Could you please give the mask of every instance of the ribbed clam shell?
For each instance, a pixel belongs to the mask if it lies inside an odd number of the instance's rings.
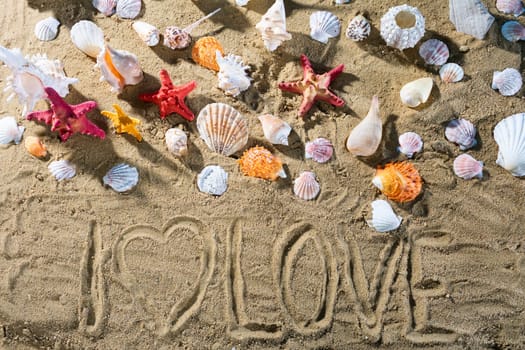
[[[480,40],[482,40],[494,21],[494,17],[489,12],[481,0],[449,0],[449,17],[458,32],[469,34]]]
[[[294,185],[293,190],[295,195],[300,198],[304,200],[312,200],[316,198],[320,191],[320,186],[316,179],[315,174],[309,171],[303,171],[294,181]]]
[[[426,41],[420,46],[419,51],[419,55],[424,59],[425,63],[432,65],[436,65],[440,66],[446,63],[449,57],[449,50],[446,44],[439,40],[435,39],[431,39]]]
[[[137,185],[139,178],[138,170],[136,168],[124,163],[122,163],[115,166],[109,170],[103,178],[103,184],[110,187],[114,190],[118,192],[125,192],[130,190]]]
[[[404,85],[400,91],[400,96],[402,103],[410,107],[414,108],[427,101],[430,96],[433,86],[433,82],[432,78],[426,77],[428,78],[421,78],[410,82]]]
[[[261,123],[264,135],[267,140],[274,144],[288,145],[288,137],[292,129],[290,125],[281,119],[270,114],[266,114],[258,117],[258,118]]]
[[[143,80],[143,72],[136,55],[124,50],[117,50],[112,48],[107,44],[97,57],[97,64],[96,66],[100,68],[102,74],[101,81],[107,81],[111,86],[111,90],[115,92],[121,92],[125,85],[133,85],[137,84]],[[119,73],[115,74],[115,69]]]
[[[94,7],[101,13],[106,16],[110,16],[115,12],[115,8],[117,5],[117,0],[93,0],[92,3],[93,7]]]
[[[148,23],[141,21],[135,21],[132,26],[142,40],[149,46],[155,46],[159,43],[160,37],[159,30],[154,26]]]
[[[330,38],[337,37],[340,33],[340,22],[337,16],[327,11],[318,11],[313,13],[310,17],[310,26],[311,30],[310,35],[313,39],[326,44]]]
[[[405,4],[403,5],[390,8],[386,14],[381,18],[380,33],[387,45],[402,50],[414,47],[424,35],[425,31],[425,20],[423,16],[417,8]]]
[[[19,127],[15,118],[11,116],[7,116],[0,119],[0,144],[8,144],[13,141],[15,144],[19,144],[22,138],[23,133],[25,129],[24,125]]]
[[[525,113],[520,113],[509,116],[499,122],[494,129],[494,138],[499,147],[498,156],[496,162],[497,164],[510,172],[514,176],[520,177],[525,176]]]
[[[121,18],[128,19],[132,19],[136,18],[139,14],[141,10],[142,0],[118,0],[116,8],[116,14]]]
[[[274,51],[284,41],[289,40],[292,38],[291,34],[286,31],[286,17],[284,4],[284,0],[276,0],[274,4],[270,7],[257,24],[255,28],[260,32],[265,46],[270,51]]]
[[[242,149],[246,144],[248,140],[248,123],[246,118],[241,115],[238,111],[229,105],[222,103],[212,103],[204,107],[198,115],[196,123],[200,136],[212,151],[228,156]]]
[[[83,20],[76,23],[71,29],[70,35],[71,39],[75,46],[89,56],[95,58],[101,52],[104,47],[104,36],[103,32],[94,22]]]
[[[483,176],[483,162],[477,160],[471,156],[467,154],[462,154],[455,158],[453,164],[453,168],[454,172],[457,176],[467,180],[471,179],[475,177],[481,179]]]
[[[448,140],[455,143],[459,145],[461,150],[465,150],[473,147],[477,144],[476,135],[476,127],[469,121],[465,119],[454,119],[449,122],[445,130],[445,135]]]
[[[199,173],[197,179],[197,185],[200,191],[206,193],[214,195],[219,196],[226,192],[228,185],[228,174],[222,167],[215,165],[207,166]]]
[[[50,41],[56,38],[58,34],[58,29],[60,22],[56,18],[52,17],[47,18],[42,20],[36,23],[34,31],[35,35],[39,40],[44,41]]]
[[[188,139],[186,133],[182,130],[178,128],[171,128],[166,131],[165,136],[165,140],[168,150],[174,155],[179,157],[187,155],[188,151],[187,141]]]
[[[462,68],[462,67],[455,63],[447,63],[440,68],[439,72],[441,80],[446,83],[453,83],[458,82],[462,80],[464,76],[464,72]]]
[[[421,138],[417,133],[413,132],[406,132],[399,136],[399,146],[398,150],[409,158],[413,157],[414,153],[417,153],[421,151],[423,147],[423,142]]]
[[[250,67],[244,64],[241,57],[231,54],[223,57],[220,51],[216,49],[216,61],[219,67],[218,80],[218,85],[220,89],[224,90],[227,95],[236,96],[240,94],[240,92],[247,90],[251,84],[251,80],[246,72]]]
[[[494,71],[491,88],[499,91],[501,95],[506,96],[510,96],[514,95],[521,89],[522,85],[522,80],[521,73],[517,70],[513,68],[507,68],[502,71]]]
[[[392,208],[388,202],[384,200],[376,200],[371,203],[372,209],[372,219],[367,221],[368,225],[374,229],[379,232],[386,232],[391,231],[397,229],[400,225],[402,221],[402,217],[395,214]]]
[[[368,20],[362,15],[358,15],[349,21],[348,25],[345,32],[345,36],[350,39],[354,41],[361,41],[367,38],[370,34],[371,30],[371,26]]]
[[[518,16],[522,14],[524,10],[523,4],[521,0],[497,0],[496,3],[496,8],[500,11],[506,14],[513,14],[514,16]]]
[[[525,38],[525,27],[518,22],[516,21],[509,21],[504,23],[501,29],[502,34],[505,39],[512,42],[516,42],[520,40],[524,40]]]
[[[305,159],[312,159],[319,163],[324,163],[330,160],[333,154],[333,146],[331,142],[327,139],[323,138],[318,138],[305,144]]]
[[[52,175],[59,181],[70,179],[76,175],[76,169],[75,165],[66,160],[56,160],[58,161],[53,161],[47,166]]]

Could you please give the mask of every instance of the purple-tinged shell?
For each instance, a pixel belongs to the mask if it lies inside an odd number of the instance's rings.
[[[501,29],[502,34],[505,39],[512,42],[516,42],[520,40],[524,40],[525,38],[525,27],[518,22],[516,21],[509,21],[504,23]]]
[[[439,73],[442,81],[446,83],[453,83],[458,82],[462,80],[464,76],[464,72],[462,68],[462,67],[455,63],[447,63],[440,68]]]
[[[502,71],[494,71],[491,88],[499,91],[501,95],[506,96],[510,96],[514,95],[521,89],[522,85],[522,80],[521,73],[517,70],[513,68],[507,68]]]
[[[430,39],[422,44],[419,49],[419,55],[424,59],[425,63],[432,65],[437,65],[439,66],[445,64],[449,57],[449,50],[446,44],[439,40],[435,39]]]
[[[466,180],[472,179],[472,178],[476,177],[480,179],[483,177],[483,162],[477,160],[471,156],[467,154],[461,154],[454,160],[453,164],[453,168],[454,172],[457,176],[462,178]]]
[[[101,13],[106,16],[110,16],[115,13],[115,9],[117,5],[117,0],[92,0],[92,5]]]
[[[411,132],[406,132],[399,136],[399,144],[398,151],[404,154],[409,158],[413,157],[414,153],[417,153],[421,151],[423,147],[423,142],[421,138],[417,133]]]
[[[462,151],[473,147],[477,144],[476,135],[476,127],[469,121],[465,119],[455,119],[450,121],[445,130],[445,135],[447,139],[451,142],[457,143]]]
[[[312,159],[319,163],[324,163],[330,160],[333,154],[333,147],[332,143],[328,140],[324,138],[318,138],[310,142],[307,142],[305,146],[305,159]]]
[[[513,14],[514,16],[518,16],[522,14],[525,10],[524,8],[521,0],[497,0],[496,3],[496,7],[499,11],[504,13],[507,14]]]
[[[299,176],[299,177],[294,180],[294,185],[293,190],[295,195],[300,198],[304,200],[312,200],[316,198],[320,191],[320,186],[315,177],[315,173],[308,171],[303,171]]]

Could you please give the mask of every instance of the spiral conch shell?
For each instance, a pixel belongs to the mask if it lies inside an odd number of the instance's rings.
[[[380,143],[382,136],[382,124],[379,113],[379,104],[378,97],[374,95],[370,109],[367,115],[352,131],[346,142],[346,147],[350,152],[356,156],[369,156],[375,153]]]
[[[372,182],[376,187],[380,189],[383,194],[392,200],[400,202],[406,202],[414,200],[419,194],[422,188],[422,180],[416,168],[410,162],[397,162],[386,164],[384,168],[378,168]]]
[[[265,137],[268,140],[273,144],[288,145],[288,137],[292,129],[290,125],[281,119],[270,114],[266,114],[258,117],[258,118],[261,123]]]
[[[97,57],[97,64],[96,66],[100,68],[102,74],[101,81],[106,81],[112,86],[111,90],[115,92],[122,92],[125,85],[135,85],[143,80],[143,72],[138,61],[138,58],[133,54],[124,50],[116,50],[107,45],[102,50]]]

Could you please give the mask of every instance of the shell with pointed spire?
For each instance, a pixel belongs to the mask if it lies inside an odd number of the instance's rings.
[[[498,156],[496,162],[497,164],[510,172],[513,176],[520,177],[525,176],[525,152],[523,151],[525,148],[525,113],[518,113],[505,118],[499,122],[494,129],[494,138],[499,147]]]
[[[433,84],[432,78],[427,77],[425,78],[421,78],[410,82],[404,85],[400,91],[400,96],[402,103],[410,107],[414,108],[427,101],[430,96],[432,90]]]
[[[58,34],[58,29],[60,22],[56,18],[52,17],[47,18],[42,20],[36,23],[34,31],[35,35],[39,40],[44,41],[50,41],[56,38]]]
[[[166,145],[169,151],[173,154],[178,157],[182,157],[187,155],[188,151],[187,141],[188,139],[186,133],[182,130],[178,128],[171,128],[166,131],[165,135],[165,139]]]
[[[410,163],[406,161],[402,162],[387,163],[384,168],[378,167],[372,182],[387,198],[399,202],[406,202],[414,200],[420,194],[422,187],[422,180],[417,169]]]
[[[475,177],[481,179],[483,176],[483,162],[477,160],[471,156],[467,154],[461,154],[454,160],[453,164],[453,168],[454,172],[457,176],[467,180],[471,179]]]
[[[304,200],[312,200],[316,198],[320,191],[320,186],[318,182],[314,173],[309,171],[303,171],[294,181],[293,191],[296,196]]]
[[[470,121],[460,118],[462,119],[455,119],[450,121],[446,127],[445,131],[445,135],[448,141],[455,143],[459,145],[461,150],[465,150],[473,147],[477,145],[476,134],[476,128]]]
[[[290,125],[281,119],[270,114],[266,114],[258,117],[258,118],[261,123],[264,135],[267,140],[274,144],[288,145],[288,137],[292,129]]]
[[[439,72],[441,80],[446,83],[453,83],[458,82],[462,80],[464,76],[464,72],[462,68],[462,67],[455,63],[447,63],[440,68]]]
[[[117,50],[112,48],[107,44],[97,57],[97,64],[96,66],[100,68],[102,74],[101,81],[107,81],[111,86],[111,91],[121,93],[125,85],[135,85],[139,83],[143,80],[143,72],[136,55],[124,50]]]
[[[26,149],[29,153],[35,157],[39,158],[43,158],[47,156],[47,149],[40,138],[36,136],[27,136],[24,141],[24,145]]]
[[[425,31],[425,20],[422,14],[417,8],[405,4],[403,5],[390,8],[386,14],[381,19],[381,26],[380,33],[387,45],[402,50],[414,47],[424,35]]]
[[[139,178],[139,174],[137,169],[125,163],[121,163],[111,168],[106,174],[103,178],[103,184],[110,187],[114,190],[118,192],[126,192],[130,190],[137,185]]]
[[[142,0],[118,0],[116,7],[116,13],[118,17],[126,19],[133,19],[137,17],[140,13],[142,4]]]
[[[216,51],[219,51],[224,56],[224,51],[222,46],[216,38],[212,37],[204,37],[197,40],[192,50],[192,59],[197,63],[202,66],[215,71],[219,71],[219,66],[216,58],[217,56]]]
[[[197,178],[197,185],[200,191],[206,193],[217,196],[220,196],[226,192],[228,185],[228,173],[221,167],[217,165],[211,165],[205,167],[199,174]]]
[[[314,140],[305,144],[305,159],[312,159],[319,163],[324,163],[330,160],[333,154],[333,146],[331,142],[327,139],[323,138],[318,138]]]
[[[337,37],[340,33],[340,29],[341,25],[338,17],[330,12],[326,11],[315,11],[310,17],[310,29],[311,27],[310,37],[313,39],[326,44],[330,38]]]
[[[103,31],[94,23],[91,21],[86,20],[82,20],[73,25],[70,32],[71,39],[75,46],[82,51],[87,55],[95,59],[103,49],[105,44]]]
[[[24,126],[19,126],[15,118],[11,116],[7,116],[0,119],[0,144],[8,144],[12,142],[19,144],[22,138],[25,128]]]
[[[399,136],[399,145],[398,150],[409,158],[412,158],[414,154],[420,152],[423,147],[423,142],[421,138],[417,133],[413,132],[406,132]]]
[[[286,174],[282,166],[281,160],[264,147],[256,146],[245,151],[242,156],[238,161],[241,172],[245,175],[274,181],[279,177],[286,178]]]
[[[265,46],[269,51],[273,51],[282,44],[283,41],[290,40],[292,36],[286,30],[286,20],[285,9],[283,0],[276,0],[275,2],[267,11],[256,25],[256,29],[260,32]]]
[[[367,220],[368,225],[373,228],[378,232],[388,232],[397,229],[400,225],[402,221],[402,217],[395,214],[391,206],[387,201],[383,200],[376,200],[371,203],[372,209],[372,219]]]
[[[371,30],[371,26],[368,20],[362,15],[358,15],[351,20],[349,22],[345,32],[345,36],[349,39],[356,41],[361,41],[367,38],[370,34]]]
[[[469,34],[482,41],[494,21],[494,17],[489,12],[481,0],[449,0],[449,17],[458,32]]]
[[[499,91],[501,95],[506,96],[512,96],[516,94],[520,90],[522,86],[522,80],[521,73],[517,69],[511,68],[507,68],[502,71],[494,71],[491,88]]]
[[[224,90],[227,95],[238,96],[243,91],[247,90],[251,84],[251,80],[248,76],[246,71],[250,68],[244,64],[241,57],[231,54],[224,57],[218,49],[216,52],[216,61],[219,67],[218,80],[218,87],[223,90]]]
[[[141,21],[137,21],[132,24],[133,28],[146,45],[151,46],[155,46],[159,43],[160,37],[159,30],[154,26],[148,23]]]
[[[57,181],[61,181],[70,179],[76,175],[76,166],[68,161],[66,160],[56,160],[58,161],[53,161],[48,165],[48,169],[51,173],[56,179]]]
[[[382,136],[382,124],[379,112],[379,101],[377,96],[374,96],[372,100],[368,114],[351,132],[346,143],[346,147],[354,156],[369,156],[375,153],[375,152],[379,146]]]

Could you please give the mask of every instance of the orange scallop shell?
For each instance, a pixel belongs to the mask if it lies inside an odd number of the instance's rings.
[[[192,49],[192,59],[200,65],[215,71],[219,71],[219,67],[216,61],[216,50],[220,51],[222,56],[224,55],[224,51],[221,45],[216,38],[212,37],[203,37],[196,41],[195,45]]]
[[[241,172],[245,175],[270,180],[275,180],[280,176],[284,176],[284,171],[282,167],[282,163],[279,158],[263,147],[255,146],[245,151],[242,156],[238,161]]]
[[[402,162],[387,163],[384,168],[377,168],[373,182],[381,191],[385,196],[392,200],[400,202],[407,202],[415,199],[420,194],[422,187],[422,180],[417,169],[410,163],[406,161]]]
[[[34,136],[26,136],[25,139],[24,144],[27,151],[32,155],[36,157],[41,158],[46,157],[47,153],[47,149],[46,147],[38,137]]]

